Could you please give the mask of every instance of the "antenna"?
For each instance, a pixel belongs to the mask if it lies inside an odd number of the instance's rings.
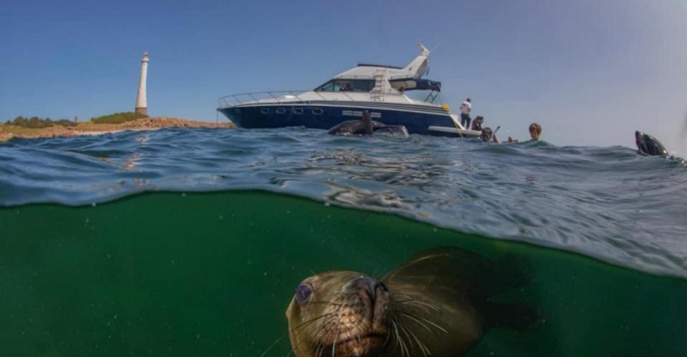
[[[445,40],[442,40],[438,42],[430,51],[430,52],[434,52],[437,48],[445,42]]]

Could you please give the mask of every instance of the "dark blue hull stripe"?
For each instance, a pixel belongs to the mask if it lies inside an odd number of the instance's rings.
[[[437,113],[448,114],[443,108],[410,104],[374,102],[367,102],[363,103],[350,101],[338,101],[335,103],[328,101],[310,101],[308,102],[274,103],[248,104],[233,106],[234,107],[221,108],[221,110],[225,110],[234,108],[267,107],[281,107],[285,108],[290,107],[301,107],[316,106],[340,108],[360,108],[369,110],[373,110],[377,109],[381,110],[386,109],[391,109],[401,111],[407,111],[423,113]]]
[[[440,109],[429,108],[421,106],[398,105],[387,103],[376,103],[364,104],[353,102],[321,103],[312,102],[308,103],[266,103],[259,105],[241,105],[218,109],[239,127],[248,128],[275,128],[293,126],[300,126],[317,129],[329,129],[343,121],[361,118],[363,109],[369,111],[373,119],[388,125],[404,125],[411,134],[437,135],[438,133],[429,131],[428,126],[442,126],[453,127],[454,123],[448,112]]]

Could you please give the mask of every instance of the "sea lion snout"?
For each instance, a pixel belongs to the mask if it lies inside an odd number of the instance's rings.
[[[351,283],[353,287],[362,289],[366,291],[374,298],[376,288],[381,283],[376,280],[368,277],[363,276],[352,280]]]
[[[384,283],[369,277],[364,276],[352,280],[350,283],[343,287],[344,294],[351,293],[350,297],[347,302],[350,307],[356,309],[356,313],[364,317],[372,327],[378,329],[382,321],[383,315],[388,303],[388,289]]]
[[[365,293],[369,299],[373,301],[378,298],[384,298],[385,294],[388,290],[383,282],[374,279],[369,277],[361,277],[351,281],[349,285],[348,289],[355,289],[362,293]]]

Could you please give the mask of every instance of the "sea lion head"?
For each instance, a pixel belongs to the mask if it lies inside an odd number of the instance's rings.
[[[650,135],[643,133],[639,131],[635,131],[635,138],[636,144],[638,151],[638,153],[643,155],[660,156],[666,156],[669,154],[665,148],[657,139]]]
[[[374,125],[370,115],[369,111],[364,111],[361,120],[363,128],[363,135],[372,135],[374,130]]]
[[[298,285],[286,313],[289,327],[289,335],[295,357],[318,357],[323,356],[358,357],[379,355],[384,349],[389,339],[389,315],[387,306],[389,299],[387,288],[383,283],[359,273],[350,271],[324,272],[308,278]]]

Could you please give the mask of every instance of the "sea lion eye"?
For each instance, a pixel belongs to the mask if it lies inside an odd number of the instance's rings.
[[[309,302],[312,292],[312,288],[306,284],[302,284],[297,287],[295,295],[295,299],[298,304],[304,304],[308,302]]]

